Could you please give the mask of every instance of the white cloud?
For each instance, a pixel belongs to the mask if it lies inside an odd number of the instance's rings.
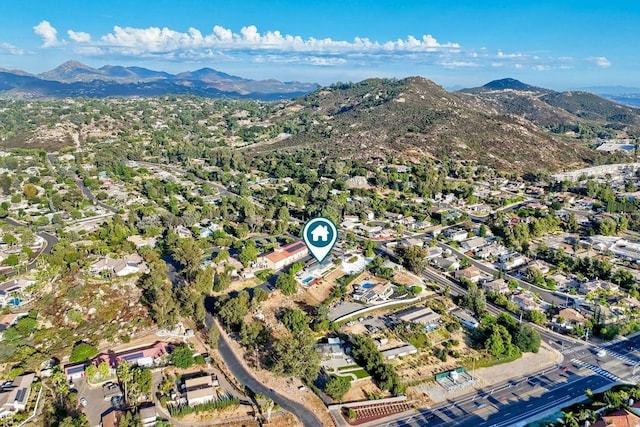
[[[91,41],[91,37],[89,33],[83,32],[76,32],[72,30],[68,30],[67,33],[70,39],[75,42],[80,43],[87,43]]]
[[[443,67],[452,69],[461,68],[469,68],[478,67],[481,65],[477,63],[469,61],[444,61],[439,64],[443,66]]]
[[[535,65],[533,68],[538,71],[547,71],[551,69],[552,68],[548,65],[542,65],[538,64],[540,65]]]
[[[12,44],[4,42],[0,42],[0,54],[22,55],[26,54],[25,53],[24,49],[19,48]]]
[[[56,46],[59,42],[57,38],[57,31],[48,21],[44,20],[37,25],[33,27],[34,32],[43,39],[42,47],[49,47]]]
[[[588,60],[594,63],[599,67],[604,68],[610,67],[613,64],[605,57],[601,56],[599,57],[589,57]]]
[[[176,31],[166,27],[161,28],[157,27],[140,28],[115,26],[112,32],[101,36],[95,42],[91,42],[91,34],[71,30],[67,32],[72,42],[79,44],[89,44],[115,52],[130,55],[161,53],[193,49],[242,50],[253,50],[310,53],[346,53],[403,52],[431,52],[444,50],[455,51],[461,49],[458,43],[442,43],[429,34],[418,37],[410,35],[405,38],[381,42],[362,37],[357,37],[350,41],[327,38],[320,39],[312,37],[306,38],[296,35],[283,34],[279,31],[260,32],[255,25],[244,26],[237,33],[216,24],[210,34],[202,34],[197,28],[190,28],[185,32]],[[44,20],[35,31],[45,39],[45,47],[56,45],[57,41],[55,29]]]

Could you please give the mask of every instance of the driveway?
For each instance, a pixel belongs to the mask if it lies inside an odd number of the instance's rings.
[[[321,421],[316,417],[314,413],[299,403],[292,401],[270,389],[258,381],[251,372],[247,370],[230,347],[229,342],[229,338],[225,331],[218,327],[221,331],[218,345],[218,349],[223,359],[225,364],[232,374],[243,384],[255,393],[259,393],[267,397],[271,398],[274,402],[300,419],[304,426],[311,427],[322,426]],[[207,324],[209,328],[213,321],[211,314],[207,312]]]
[[[106,413],[111,407],[111,403],[109,400],[105,400],[101,386],[91,386],[87,383],[85,378],[75,379],[74,382],[77,390],[78,404],[83,410],[86,415],[89,422],[90,426],[99,426],[101,421],[102,414]],[[89,404],[86,407],[82,408],[79,401],[83,396]]]

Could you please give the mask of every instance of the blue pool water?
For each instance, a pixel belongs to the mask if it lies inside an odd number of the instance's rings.
[[[304,279],[301,281],[305,284],[306,284],[310,283],[313,280],[315,279],[312,277],[308,277]]]
[[[365,282],[360,285],[362,289],[369,289],[374,287],[375,286],[374,284],[369,282]]]
[[[19,306],[21,302],[22,301],[18,298],[12,298],[9,302],[9,304],[15,306]]]

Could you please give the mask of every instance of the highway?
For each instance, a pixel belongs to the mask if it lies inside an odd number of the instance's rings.
[[[597,390],[605,389],[616,383],[626,383],[637,384],[640,377],[640,335],[629,338],[621,338],[601,347],[590,348],[572,347],[565,347],[565,359],[562,365],[554,366],[536,374],[525,377],[515,378],[509,381],[466,394],[435,406],[407,413],[391,421],[380,422],[377,427],[424,426],[508,427],[533,419],[547,411],[556,411],[576,400],[584,398],[586,389]],[[605,349],[606,355],[598,356],[599,349]]]

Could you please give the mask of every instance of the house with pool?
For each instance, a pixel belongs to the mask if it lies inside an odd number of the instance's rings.
[[[386,301],[389,299],[394,292],[394,288],[389,281],[378,278],[374,276],[369,275],[354,286],[354,291],[352,295],[353,300],[365,303],[370,303]]]

